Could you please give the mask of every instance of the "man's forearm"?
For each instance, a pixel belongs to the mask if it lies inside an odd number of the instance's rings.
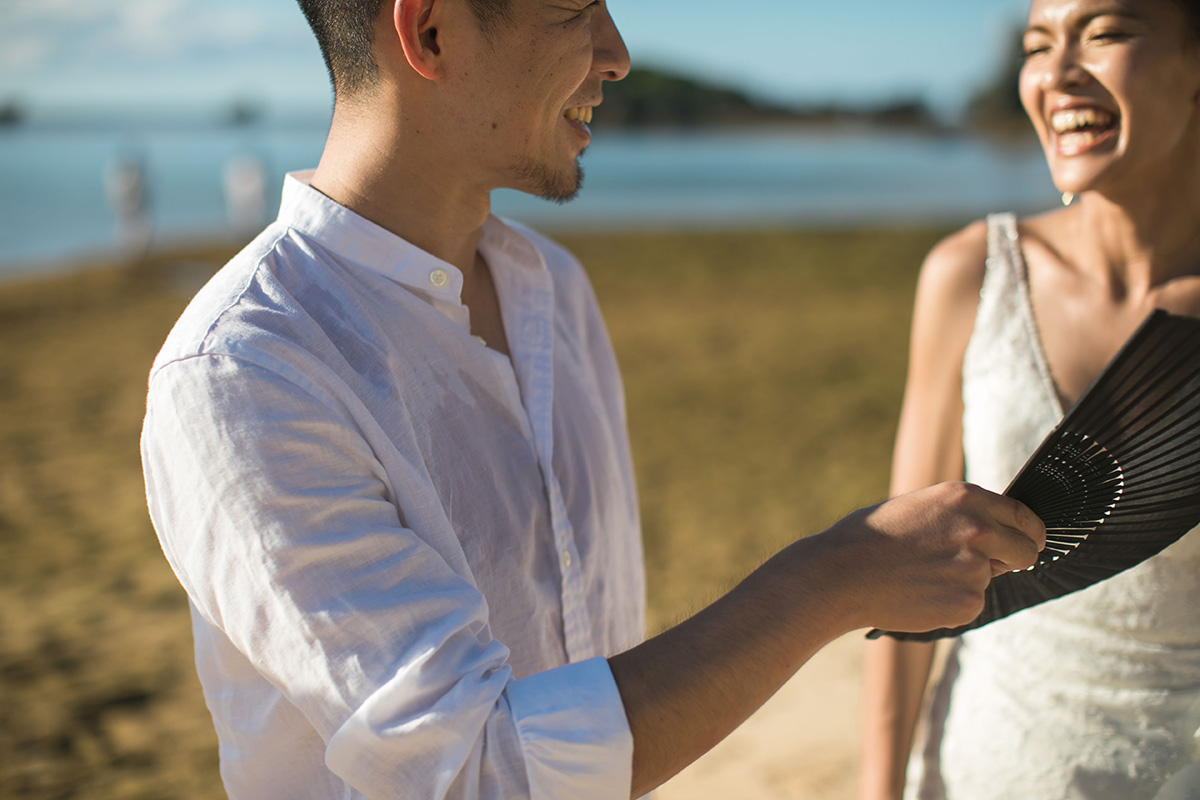
[[[838,636],[855,627],[849,605],[830,595],[836,584],[836,553],[819,536],[798,542],[753,573],[727,595],[688,620],[633,649],[610,659],[611,668],[623,699],[634,739],[633,798],[651,791],[714,746],[751,715],[817,651]]]

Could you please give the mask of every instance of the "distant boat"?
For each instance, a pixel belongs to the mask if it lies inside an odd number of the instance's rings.
[[[264,115],[264,110],[260,105],[248,100],[240,100],[233,103],[226,115],[225,120],[227,124],[233,127],[244,127],[253,125],[261,121]]]

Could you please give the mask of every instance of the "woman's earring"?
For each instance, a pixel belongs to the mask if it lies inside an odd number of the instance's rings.
[[[1061,199],[1063,206],[1070,206],[1075,198],[1074,194],[1070,192],[1063,192]]]

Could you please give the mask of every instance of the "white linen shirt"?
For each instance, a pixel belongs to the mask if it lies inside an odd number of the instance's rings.
[[[495,281],[512,361],[471,337],[460,271],[326,198],[295,173],[286,182],[279,218],[202,289],[176,324],[152,368],[142,446],[149,509],[164,552],[191,600],[198,672],[219,738],[222,779],[231,798],[626,798],[631,784],[632,736],[605,656],[634,645],[643,637],[644,579],[637,508],[618,370],[590,285],[570,253],[533,232],[488,219],[479,244]]]

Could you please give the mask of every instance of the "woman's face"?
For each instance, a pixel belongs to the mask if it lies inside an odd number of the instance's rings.
[[[1189,174],[1200,165],[1200,49],[1189,38],[1184,13],[1168,0],[1033,0],[1023,44],[1026,56],[1020,79],[1021,100],[1042,142],[1055,184],[1061,191],[1074,192],[1154,185],[1171,175]]]

